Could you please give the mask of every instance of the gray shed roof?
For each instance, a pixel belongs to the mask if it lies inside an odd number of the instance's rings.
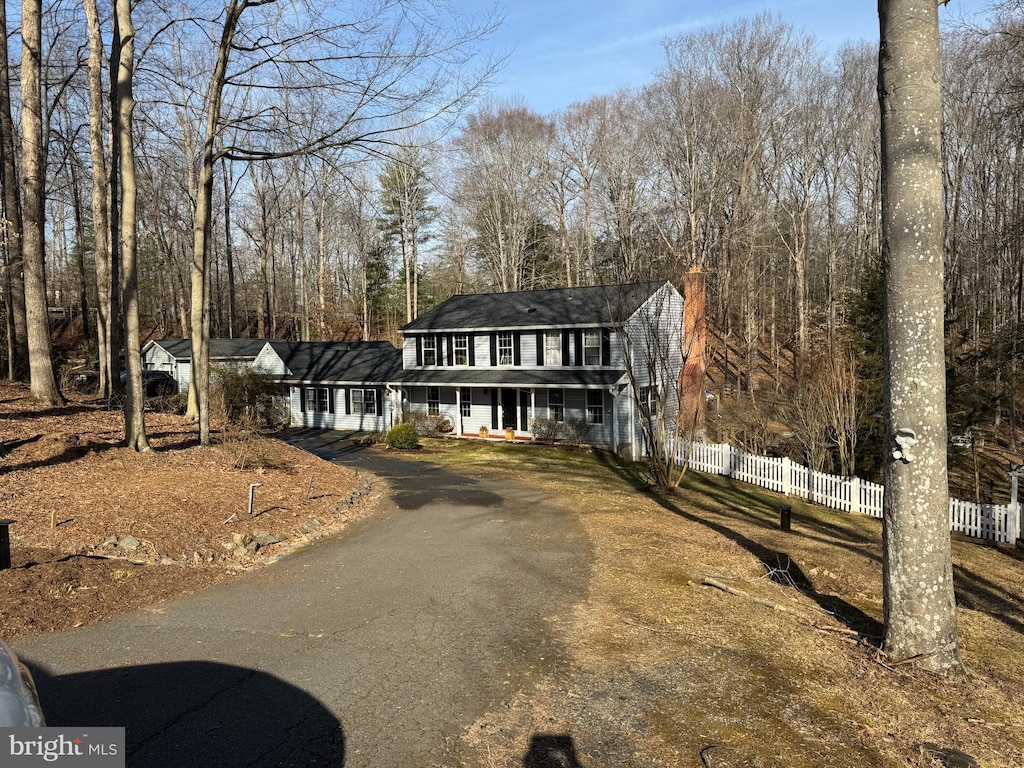
[[[627,319],[666,282],[650,282],[624,285],[567,288],[501,293],[455,295],[400,329],[407,334],[434,331],[465,331],[507,328],[590,327],[611,325]]]
[[[334,382],[383,384],[393,380],[402,369],[402,352],[387,342],[291,342],[271,340],[269,344],[292,373],[284,381],[295,382]]]
[[[393,383],[404,385],[451,386],[497,386],[552,388],[607,388],[624,379],[627,371],[618,369],[567,369],[462,368],[458,369],[418,369],[401,371],[392,379]]]
[[[210,359],[222,359],[241,358],[254,359],[267,343],[266,339],[235,338],[231,339],[210,338]],[[177,360],[192,360],[191,339],[167,338],[167,339],[153,340],[152,343],[162,348]]]

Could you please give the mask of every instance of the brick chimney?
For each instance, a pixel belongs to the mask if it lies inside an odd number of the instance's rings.
[[[683,275],[681,283],[684,306],[683,311],[683,355],[684,363],[680,373],[680,402],[681,410],[680,427],[685,432],[701,430],[705,427],[706,400],[705,393],[706,351],[706,286],[705,275],[696,267]]]

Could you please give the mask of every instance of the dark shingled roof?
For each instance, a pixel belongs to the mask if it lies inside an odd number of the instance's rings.
[[[495,387],[499,386],[552,388],[573,387],[605,388],[614,385],[625,377],[626,370],[604,369],[537,369],[483,368],[437,369],[417,369],[400,371],[391,381],[405,385],[451,386],[482,386]]]
[[[250,358],[254,359],[267,343],[267,339],[257,339],[241,338],[229,339],[211,338],[210,343],[210,358],[215,359],[238,358]],[[157,345],[164,349],[174,358],[180,360],[192,360],[191,339],[171,338],[152,341]]]
[[[502,293],[455,295],[402,328],[402,332],[411,333],[435,331],[489,330],[505,328],[591,327],[612,325],[629,317],[652,295],[666,283],[660,281],[625,285],[567,288]]]
[[[308,382],[335,382],[384,384],[392,380],[402,369],[402,352],[387,342],[291,342],[271,340],[270,345],[293,374],[285,377],[285,381]]]

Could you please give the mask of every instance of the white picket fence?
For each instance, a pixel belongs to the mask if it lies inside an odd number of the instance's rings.
[[[859,513],[881,518],[884,486],[854,477],[843,477],[814,471],[787,458],[776,458],[754,455],[725,444],[688,443],[681,446],[677,458],[680,463],[686,461],[689,452],[688,466],[699,471],[721,475],[787,495],[795,496],[837,510]],[[1014,505],[982,504],[950,498],[949,503],[951,530],[970,536],[1006,544],[1015,543],[1020,534],[1020,512]]]

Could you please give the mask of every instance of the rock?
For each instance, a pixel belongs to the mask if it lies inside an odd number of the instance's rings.
[[[117,545],[118,541],[116,536],[110,536],[103,541],[101,546],[105,548],[112,548]]]
[[[133,536],[127,535],[119,540],[117,544],[118,548],[127,551],[133,551],[139,548],[142,544],[140,540]]]
[[[244,546],[236,546],[232,551],[232,555],[237,558],[241,558],[247,556],[248,552]]]
[[[233,544],[237,547],[245,547],[252,541],[252,537],[247,534],[243,533],[235,533],[233,536]]]
[[[275,535],[266,531],[255,531],[253,535],[254,539],[262,548],[274,544],[279,543],[282,539]]]
[[[245,546],[244,548],[248,554],[255,554],[258,550],[260,548],[260,544],[255,540],[250,540]]]

